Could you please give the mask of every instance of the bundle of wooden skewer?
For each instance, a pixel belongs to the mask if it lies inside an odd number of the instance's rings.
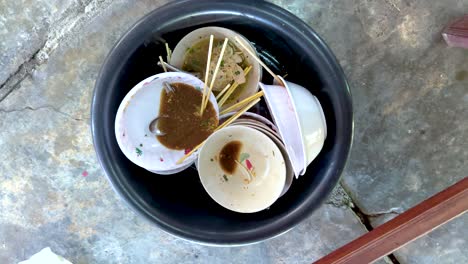
[[[211,78],[211,82],[209,84],[209,77],[211,62],[211,58],[213,46],[214,36],[210,35],[207,62],[204,81],[204,86],[202,92],[203,93],[200,110],[200,115],[203,115],[204,111],[207,106],[222,60],[229,40],[225,37],[221,51]],[[261,91],[237,103],[222,110],[219,115],[222,115],[231,112],[239,108],[239,110],[227,120],[218,126],[214,131],[215,132],[229,125],[261,100],[264,93],[265,92]],[[219,109],[221,108],[239,85],[235,80],[232,84],[228,84],[216,97]],[[240,41],[238,37],[234,37],[237,43],[265,69],[282,85],[282,80],[275,74],[248,48]],[[202,147],[206,140],[195,147],[183,157],[177,161],[177,165],[181,163],[195,152],[201,147]],[[169,62],[172,55],[172,52],[166,42],[167,61]],[[244,75],[247,76],[253,67],[249,66],[244,69]],[[165,72],[167,72],[167,69],[161,56],[158,57]]]

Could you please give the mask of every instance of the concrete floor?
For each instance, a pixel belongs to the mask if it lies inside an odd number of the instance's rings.
[[[446,24],[468,11],[468,0],[429,1],[419,0],[354,1],[320,0],[272,1],[302,18],[323,37],[335,53],[347,75],[352,89],[355,111],[355,134],[353,150],[341,184],[332,197],[314,215],[286,234],[256,245],[233,248],[217,248],[195,245],[167,235],[130,211],[112,191],[96,160],[89,128],[90,99],[99,68],[112,45],[137,19],[168,1],[94,0],[38,0],[33,4],[29,1],[0,1],[0,161],[0,263],[16,263],[48,246],[55,252],[77,263],[310,263],[368,231],[353,211],[360,211],[374,228],[466,176],[468,169],[468,50],[446,47],[439,33]],[[457,219],[395,252],[394,257],[400,263],[468,263],[468,214]],[[389,258],[380,261],[391,263]]]

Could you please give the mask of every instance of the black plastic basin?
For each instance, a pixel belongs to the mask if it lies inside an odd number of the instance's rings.
[[[196,242],[221,245],[237,245],[261,241],[287,231],[309,216],[327,196],[337,183],[343,170],[350,150],[353,131],[353,121],[351,95],[343,72],[332,52],[314,31],[294,15],[270,3],[259,1],[214,1],[198,0],[173,2],[153,11],[138,22],[119,40],[106,59],[97,80],[92,103],[92,130],[96,152],[101,165],[115,190],[132,209],[171,234]],[[223,208],[213,201],[203,189],[196,170],[190,168],[178,174],[166,176],[153,174],[131,163],[118,148],[114,133],[115,114],[122,99],[133,86],[145,78],[161,71],[156,64],[159,55],[165,56],[164,41],[168,42],[173,48],[184,35],[197,28],[205,26],[219,26],[229,28],[242,34],[255,44],[261,55],[278,74],[288,73],[287,80],[303,85],[318,97],[324,109],[328,128],[328,135],[323,150],[308,168],[305,175],[294,181],[290,190],[267,210],[251,214],[235,213]],[[272,78],[264,71],[263,83],[271,83]]]

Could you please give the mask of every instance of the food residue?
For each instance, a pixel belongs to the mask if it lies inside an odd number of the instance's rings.
[[[158,124],[158,129],[166,135],[161,136],[157,136],[158,140],[165,146],[171,149],[180,150],[192,149],[205,140],[215,129],[218,125],[219,121],[215,109],[209,100],[204,112],[200,116],[200,109],[202,98],[202,93],[190,85],[182,83],[170,83],[174,91],[168,93],[163,89],[161,93],[161,100],[159,113],[160,117]]]
[[[227,101],[229,103],[233,98],[237,98],[242,92],[247,82],[244,70],[248,65],[246,57],[242,51],[235,46],[233,41],[229,41],[221,63],[217,77],[214,83],[213,90],[216,96],[225,86],[232,83],[235,81],[239,83],[239,87],[231,95]],[[191,72],[196,72],[201,74],[201,76],[205,76],[209,45],[209,39],[203,39],[187,49],[182,67],[183,70]],[[210,75],[212,75],[221,52],[223,43],[224,40],[215,38],[213,42],[212,56],[209,71]]]
[[[137,156],[141,156],[143,154],[142,150],[137,147],[136,149],[135,147],[135,149]]]
[[[229,174],[233,174],[235,171],[237,166],[237,162],[236,162],[239,158],[242,145],[243,144],[239,141],[231,141],[224,145],[220,152],[219,157],[219,161],[220,165],[223,170],[224,171]]]

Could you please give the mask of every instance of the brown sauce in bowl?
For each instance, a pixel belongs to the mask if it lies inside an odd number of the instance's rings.
[[[159,112],[160,118],[158,121],[158,129],[166,135],[157,137],[161,144],[171,149],[180,150],[186,150],[191,149],[203,142],[209,135],[213,133],[217,126],[219,121],[217,117],[216,112],[210,100],[202,116],[200,116],[200,110],[202,98],[202,93],[194,87],[190,85],[182,83],[170,83],[175,91],[167,93],[163,88],[161,95],[161,99]]]
[[[219,162],[223,171],[224,171],[229,174],[233,174],[234,173],[237,166],[237,162],[239,158],[242,145],[243,144],[239,141],[232,141],[223,146],[223,147],[220,152],[219,157]]]

